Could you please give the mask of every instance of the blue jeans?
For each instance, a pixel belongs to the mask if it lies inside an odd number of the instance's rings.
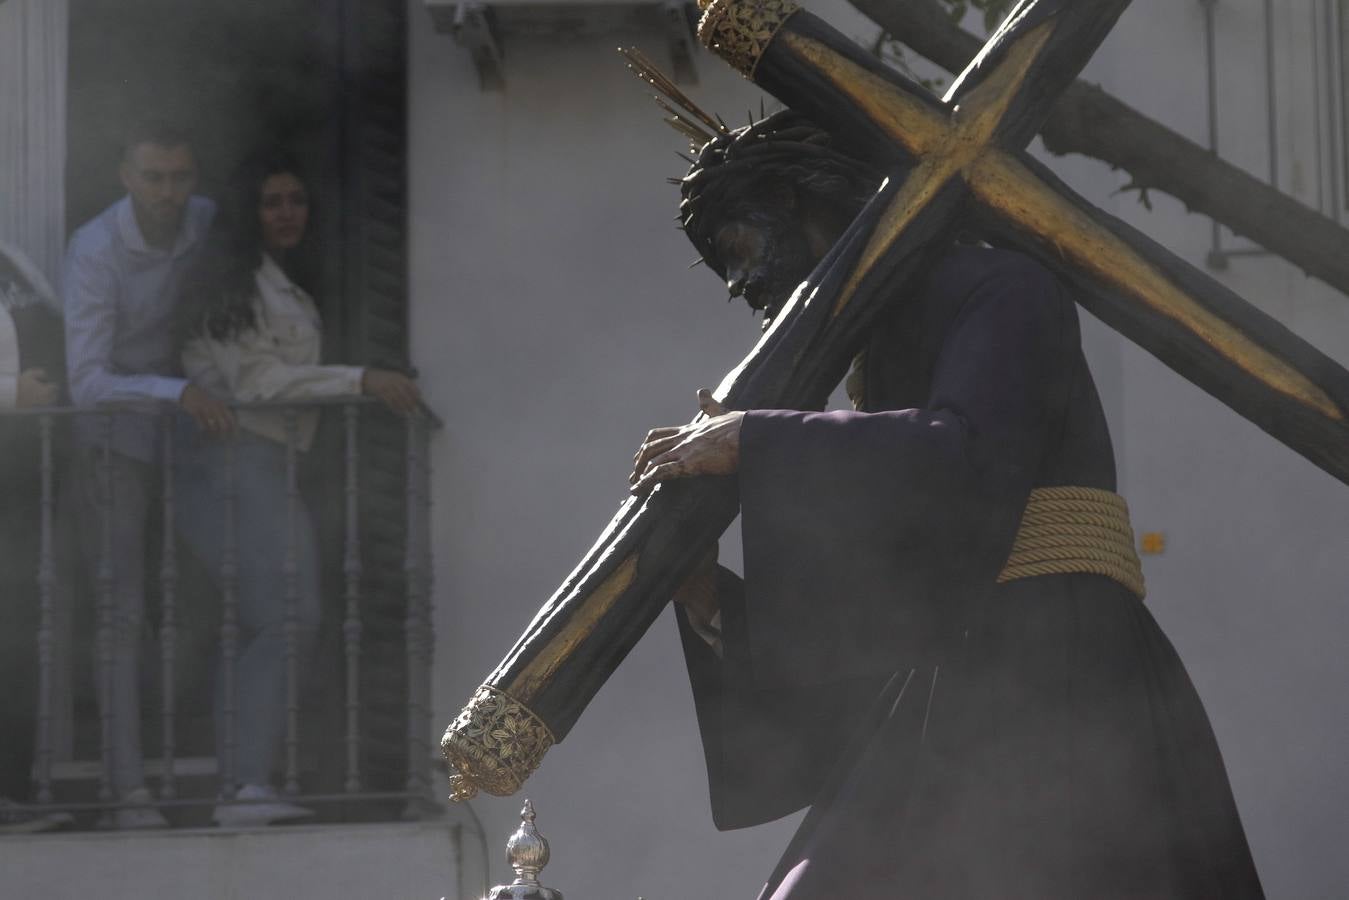
[[[301,496],[287,497],[285,446],[242,430],[228,441],[200,438],[194,425],[184,422],[178,429],[179,464],[175,481],[178,504],[179,532],[222,590],[225,541],[226,452],[232,444],[234,455],[237,656],[234,671],[235,781],[240,784],[268,784],[276,753],[286,732],[289,690],[293,690],[298,701],[300,685],[288,685],[286,658],[287,558],[292,551],[295,568],[295,669],[297,683],[311,657],[320,614],[318,557],[311,515]],[[224,651],[216,676],[215,720],[217,755],[223,776],[227,760]]]

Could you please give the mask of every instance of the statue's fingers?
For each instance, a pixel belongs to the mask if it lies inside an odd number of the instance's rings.
[[[697,394],[700,410],[709,417],[713,417],[726,414],[729,410],[720,402],[714,397],[709,389],[703,388],[698,390]]]
[[[648,432],[633,457],[635,466],[641,460],[644,455],[649,458],[648,448],[658,442],[677,435],[683,431],[681,427],[656,428]]]
[[[683,426],[666,427],[656,428],[649,431],[644,439],[643,444],[645,444],[668,437],[681,431]]]
[[[676,433],[644,443],[634,458],[634,475],[640,475],[648,466],[650,461],[656,456],[670,450],[682,440],[683,436],[678,429],[674,429]]]
[[[652,490],[657,483],[670,479],[683,476],[686,472],[686,466],[680,458],[671,457],[666,461],[652,466],[630,489],[631,493],[638,495],[644,495]]]
[[[679,436],[675,435],[650,444],[644,445],[635,463],[633,472],[630,477],[630,484],[634,484],[654,466],[665,460],[679,441]]]

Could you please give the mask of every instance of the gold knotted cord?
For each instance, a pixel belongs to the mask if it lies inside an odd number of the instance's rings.
[[[999,583],[1041,575],[1083,573],[1103,575],[1120,583],[1142,599],[1147,594],[1140,562],[1134,548],[1134,537],[1126,501],[1116,493],[1094,488],[1067,486],[1032,489],[1009,558],[997,579]]]

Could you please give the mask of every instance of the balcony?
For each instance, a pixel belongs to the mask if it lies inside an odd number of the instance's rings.
[[[176,442],[175,409],[141,407],[61,408],[0,412],[0,426],[25,454],[3,459],[27,483],[28,500],[7,496],[5,516],[20,517],[19,547],[7,547],[6,606],[27,611],[34,669],[22,689],[34,689],[31,735],[3,734],[4,741],[32,741],[30,811],[63,815],[70,825],[42,840],[65,842],[130,833],[114,831],[119,802],[114,776],[115,709],[96,700],[112,690],[115,603],[112,550],[117,519],[109,488],[100,522],[76,521],[81,509],[71,499],[75,452],[91,455],[94,465],[110,466],[115,424],[126,417],[158,422],[159,459],[151,469],[156,489],[143,543],[145,612],[140,638],[139,696],[142,767],[155,806],[172,827],[154,839],[209,826],[214,808],[245,802],[233,797],[239,735],[240,535],[251,525],[237,514],[242,473],[234,465],[239,436],[222,439],[219,503],[217,566],[205,566],[181,538],[180,467],[191,464]],[[284,508],[287,522],[280,589],[285,647],[284,733],[271,778],[283,800],[315,811],[304,827],[270,828],[258,834],[288,833],[290,842],[317,826],[438,819],[429,704],[432,657],[429,444],[440,423],[428,410],[401,420],[362,396],[300,402],[236,404],[239,412],[267,410],[286,424]],[[312,508],[320,572],[317,635],[307,663],[300,658],[297,517]],[[316,442],[306,454],[297,448],[300,417],[322,411]],[[78,527],[98,535],[103,550],[92,557],[73,534]],[[70,434],[77,420],[85,439],[78,446]],[[17,558],[31,571],[13,570]],[[87,434],[102,435],[91,448]]]

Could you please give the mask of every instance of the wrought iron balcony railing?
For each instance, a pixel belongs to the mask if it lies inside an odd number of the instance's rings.
[[[182,451],[175,446],[174,407],[137,405],[81,409],[65,407],[0,411],[0,428],[35,430],[36,459],[0,459],[0,465],[31,471],[35,479],[36,559],[31,559],[31,587],[6,603],[36,603],[36,700],[31,809],[72,814],[81,824],[108,825],[121,804],[114,792],[113,735],[117,726],[113,704],[91,702],[111,689],[114,598],[111,551],[116,521],[108,490],[99,528],[103,549],[96,559],[79,558],[71,521],[73,505],[63,502],[67,421],[80,418],[101,422],[102,441],[93,450],[106,466],[113,453],[113,421],[128,415],[160,419],[156,533],[158,565],[146,567],[146,592],[157,595],[157,655],[141,653],[141,727],[156,736],[144,744],[144,767],[157,806],[177,824],[202,823],[203,811],[232,798],[237,745],[238,534],[250,524],[237,520],[234,436],[224,441],[218,571],[208,580],[185,578],[183,549],[175,525],[179,512],[175,478]],[[321,819],[378,818],[414,813],[434,806],[429,702],[432,655],[429,442],[440,422],[429,409],[400,420],[366,397],[336,397],[301,401],[234,404],[235,410],[272,410],[286,422],[284,508],[292,523],[302,503],[297,421],[304,411],[323,408],[332,412],[319,443],[308,455],[324,468],[321,505],[333,513],[318,527],[326,632],[331,638],[325,662],[338,676],[324,698],[327,728],[305,736],[298,641],[295,527],[288,527],[281,583],[285,642],[285,734],[277,773],[283,799],[319,809]],[[224,753],[206,750],[199,725],[210,721],[209,709],[188,709],[179,688],[184,669],[201,670],[196,657],[184,658],[184,637],[204,629],[214,630],[205,642],[218,656]],[[218,595],[219,620],[212,623],[184,620],[184,602],[194,590]],[[93,649],[82,722],[73,672],[82,649]],[[301,764],[302,741],[323,764],[318,777]],[[71,646],[81,623],[93,648]],[[143,687],[147,674],[160,685],[155,699]],[[402,694],[396,710],[387,702],[391,684]],[[376,756],[383,762],[376,774],[364,770]],[[3,740],[28,740],[30,736],[5,734]]]

